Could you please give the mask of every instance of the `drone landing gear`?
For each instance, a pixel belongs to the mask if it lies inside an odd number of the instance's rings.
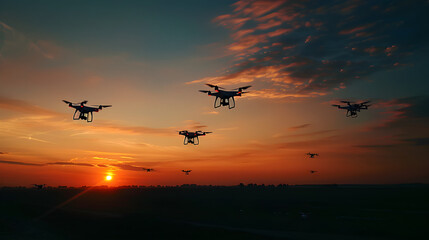
[[[230,109],[235,108],[235,102],[234,97],[226,98],[222,98],[216,97],[214,104],[214,108],[219,108],[221,106],[228,106],[229,108]]]
[[[198,137],[190,138],[185,136],[184,141],[184,145],[188,145],[188,143],[195,145],[199,145],[199,139]]]
[[[73,116],[73,120],[86,120],[88,122],[92,122],[93,120],[93,112],[85,113],[79,112],[81,111],[76,110]]]
[[[348,110],[346,114],[346,117],[357,118],[358,116],[356,112],[354,111],[350,111]]]

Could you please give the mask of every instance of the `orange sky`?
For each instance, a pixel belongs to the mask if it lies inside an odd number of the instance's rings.
[[[227,4],[197,8],[208,13],[189,20],[185,14],[178,16],[173,30],[168,18],[159,19],[148,10],[138,22],[128,18],[126,4],[118,8],[109,6],[123,16],[113,29],[104,29],[103,19],[109,21],[108,16],[100,12],[100,22],[90,18],[90,8],[83,7],[82,17],[89,25],[81,25],[70,21],[67,11],[57,5],[59,23],[47,20],[25,21],[26,10],[5,5],[0,15],[0,186],[30,186],[35,183],[76,186],[97,184],[110,174],[114,177],[105,185],[172,185],[189,183],[220,185],[234,185],[240,183],[278,184],[381,183],[429,182],[427,154],[428,116],[422,109],[429,102],[420,83],[428,74],[425,57],[407,49],[404,42],[397,51],[394,39],[371,51],[361,48],[367,62],[389,57],[389,67],[372,70],[372,65],[365,68],[368,73],[337,81],[337,72],[343,72],[342,68],[331,72],[331,61],[306,55],[305,49],[325,35],[300,36],[298,29],[314,27],[318,31],[328,24],[284,14],[283,2],[278,6]],[[231,88],[250,85],[249,93],[237,100],[235,109],[213,109],[213,98],[199,92],[208,82]],[[75,102],[89,100],[88,104],[110,104],[114,106],[95,113],[93,123],[72,120],[73,111],[63,103],[63,99]],[[339,99],[372,100],[375,104],[356,119],[345,118],[346,113],[330,106]],[[201,138],[199,146],[183,146],[183,137],[176,132],[183,129],[214,132]],[[348,26],[336,26],[335,35],[341,37],[370,29],[373,25],[363,22]],[[408,63],[392,65],[392,57],[402,49],[416,54]],[[304,47],[301,52],[287,52],[280,62],[264,51],[279,46],[286,52]],[[300,40],[295,45],[287,44],[280,38],[293,36]],[[319,158],[308,159],[306,152],[318,152]],[[257,22],[253,28],[241,25],[241,21]],[[193,169],[189,177],[182,174],[181,169]],[[311,79],[306,76],[310,69],[317,69]],[[143,167],[156,169],[151,173],[140,171]],[[312,67],[315,61],[330,68]],[[166,8],[165,17],[174,10]],[[247,14],[245,21],[240,14]],[[155,21],[149,24],[146,18]],[[314,175],[309,170],[318,170]]]

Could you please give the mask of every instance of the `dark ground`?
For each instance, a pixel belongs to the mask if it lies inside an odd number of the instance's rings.
[[[422,239],[429,235],[429,185],[367,185],[269,187],[196,187],[91,189],[72,201],[52,211],[55,207],[84,190],[83,188],[67,189],[49,188],[45,189],[5,188],[0,189],[0,239],[149,239],[322,239]]]

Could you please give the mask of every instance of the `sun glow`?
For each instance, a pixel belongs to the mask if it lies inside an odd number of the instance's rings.
[[[107,175],[105,178],[106,181],[111,181],[112,180],[112,176],[111,175]]]

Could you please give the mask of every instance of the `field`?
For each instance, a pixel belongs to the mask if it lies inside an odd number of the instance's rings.
[[[82,188],[47,188],[43,189],[17,188],[0,188],[0,239],[293,239],[418,239],[429,234],[429,185],[413,184],[415,185],[354,185],[310,186],[237,186],[231,187],[199,186],[164,187]]]

